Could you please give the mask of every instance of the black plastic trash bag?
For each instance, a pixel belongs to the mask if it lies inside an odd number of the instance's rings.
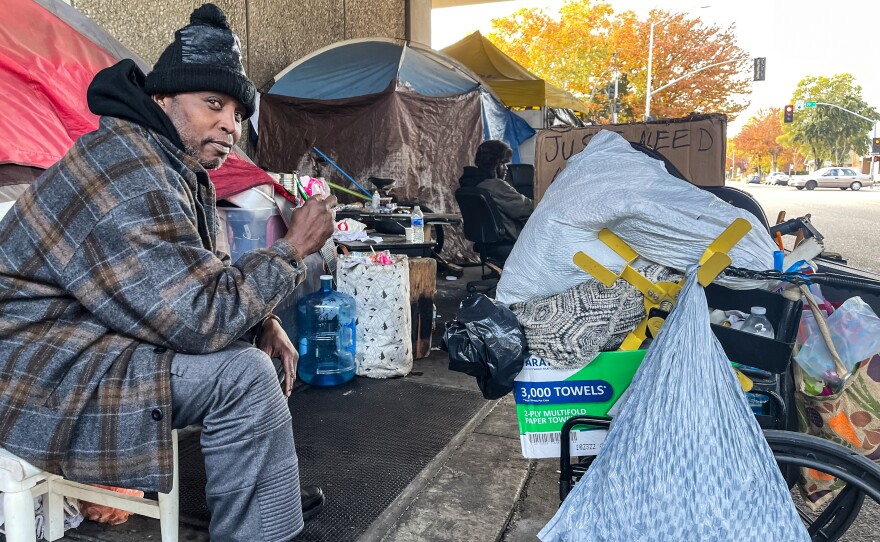
[[[497,399],[509,393],[513,388],[514,379],[522,369],[524,362],[529,357],[525,336],[514,314],[505,306],[496,304],[483,294],[469,296],[462,302],[454,320],[446,323],[446,330],[443,337],[443,345],[449,354],[449,369],[476,377],[480,389],[485,399]]]

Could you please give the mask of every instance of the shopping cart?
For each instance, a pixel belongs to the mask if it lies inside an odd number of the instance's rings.
[[[851,526],[857,517],[867,496],[880,504],[880,467],[866,458],[840,445],[814,436],[798,433],[791,354],[802,309],[802,303],[764,290],[731,290],[711,283],[706,289],[707,300],[711,308],[748,312],[750,306],[764,306],[776,332],[774,340],[718,326],[712,326],[730,361],[742,364],[738,369],[755,382],[751,392],[766,398],[766,406],[756,416],[767,441],[789,487],[793,489],[802,468],[808,468],[834,477],[845,484],[833,500],[816,513],[797,503],[798,511],[813,541],[832,542],[839,539]],[[880,281],[856,270],[818,273],[808,277],[771,271],[757,272],[733,268],[724,272],[745,278],[786,281],[803,284],[811,282],[827,285],[840,294],[877,296],[880,292]],[[578,416],[570,419],[562,426],[560,442],[560,501],[564,499],[594,461],[595,456],[571,459],[572,431],[576,429],[609,429],[612,419],[607,417]],[[736,189],[724,187],[723,195],[742,201],[732,203],[756,213],[754,209],[743,206],[751,196],[735,194]],[[766,219],[760,206],[752,199],[764,224]]]

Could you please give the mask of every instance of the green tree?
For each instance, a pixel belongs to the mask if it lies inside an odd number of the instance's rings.
[[[868,135],[873,123],[835,107],[820,105],[815,109],[806,109],[795,112],[794,121],[784,125],[783,134],[780,141],[788,145],[800,147],[804,154],[813,157],[815,168],[821,168],[827,160],[835,165],[842,165],[851,151],[861,155],[867,151],[870,141]],[[862,89],[851,74],[845,73],[830,77],[818,76],[807,76],[800,81],[793,95],[792,103],[798,100],[822,102],[835,105],[849,110],[868,118],[879,118],[877,111],[861,98]]]
[[[742,173],[750,171],[749,166],[749,161],[745,153],[737,147],[735,139],[729,138],[727,141],[727,147],[726,170],[730,175],[730,180],[736,180]]]
[[[725,29],[703,23],[698,19],[661,10],[653,10],[645,21],[630,10],[616,15],[610,4],[602,0],[568,0],[556,15],[541,9],[522,9],[510,16],[492,20],[493,30],[487,37],[503,51],[537,75],[579,96],[591,107],[593,119],[607,121],[608,99],[603,90],[611,79],[615,68],[620,70],[622,80],[627,82],[626,93],[620,94],[621,112],[632,116],[623,116],[621,120],[638,120],[644,113],[647,73],[647,56],[651,21],[663,21],[655,26],[652,72],[652,86],[656,89],[686,74],[719,62],[734,60],[738,61],[700,71],[652,96],[652,112],[659,117],[681,117],[693,112],[723,112],[733,118],[749,105],[739,98],[750,91],[750,64],[747,54],[737,45],[733,27]]]

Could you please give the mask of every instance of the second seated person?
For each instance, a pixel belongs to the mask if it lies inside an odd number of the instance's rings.
[[[466,166],[459,180],[461,188],[470,188],[475,187],[487,190],[501,213],[501,225],[505,231],[504,239],[511,242],[515,242],[533,210],[533,201],[520,193],[509,183],[504,180],[507,172],[507,164],[512,160],[512,149],[505,143],[498,140],[489,140],[482,143],[478,148],[475,155],[474,166]]]

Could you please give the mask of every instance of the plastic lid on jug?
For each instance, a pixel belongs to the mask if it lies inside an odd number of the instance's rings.
[[[766,313],[766,309],[765,307],[757,306],[753,306],[755,307],[751,307],[751,314],[758,315],[765,315]]]
[[[325,275],[320,275],[320,280],[331,280],[333,279],[332,275],[327,274]]]

